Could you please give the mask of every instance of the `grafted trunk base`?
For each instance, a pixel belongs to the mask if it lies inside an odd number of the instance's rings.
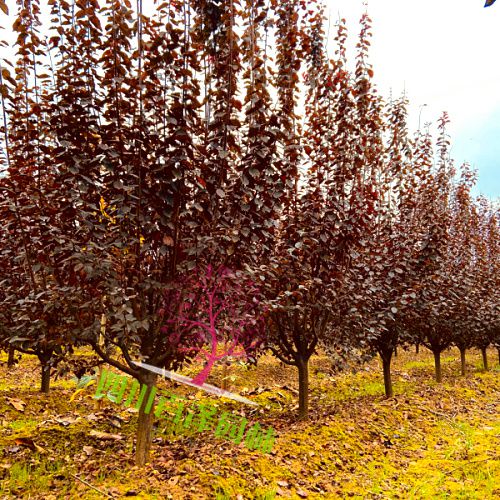
[[[394,395],[393,387],[392,382],[391,367],[392,351],[381,354],[383,369],[384,382],[385,394],[387,398],[393,397]]]
[[[12,347],[11,346],[8,350],[8,360],[7,365],[10,369],[11,368],[15,365],[15,349]]]
[[[154,389],[157,377],[157,375],[146,370],[142,378],[147,388],[139,410],[137,431],[136,436],[136,444],[135,461],[137,466],[144,467],[149,460],[153,434],[154,412],[154,403],[150,404],[150,396],[154,398],[151,394]]]
[[[489,368],[488,363],[487,352],[487,348],[481,348],[481,352],[482,356],[483,367],[485,371],[488,371]]]
[[[309,383],[308,376],[308,360],[300,360],[297,366],[299,374],[299,414],[298,416],[299,420],[306,420],[308,417],[308,387]]]
[[[441,357],[441,351],[433,351],[435,364],[435,376],[436,382],[441,383],[442,381]]]
[[[50,365],[46,364],[42,364],[41,386],[40,391],[45,394],[49,394],[50,390]]]

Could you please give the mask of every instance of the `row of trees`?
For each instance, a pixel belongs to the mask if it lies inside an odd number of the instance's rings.
[[[157,376],[133,363],[137,360],[174,370],[205,353],[208,368],[223,352],[257,355],[269,349],[282,361],[298,368],[300,418],[307,417],[309,359],[320,345],[336,360],[378,352],[383,360],[386,394],[391,396],[390,363],[395,347],[418,343],[434,351],[438,379],[440,353],[453,343],[461,349],[499,345],[499,207],[471,195],[475,175],[464,165],[458,175],[449,156],[446,114],[441,117],[436,145],[428,129],[410,137],[406,124],[406,98],[384,102],[375,89],[368,54],[371,32],[369,16],[363,15],[354,70],[349,71],[344,20],[337,27],[335,57],[327,56],[323,8],[317,1],[281,0],[262,1],[174,0],[157,5],[149,16],[126,0],[85,0],[57,1],[19,0],[14,24],[16,57],[2,63],[0,86],[3,118],[2,161],[0,179],[0,333],[4,346],[37,355],[42,363],[42,389],[48,392],[51,369],[76,345],[90,345],[101,358],[152,389]],[[137,463],[146,462],[151,441],[152,414],[139,410]],[[50,10],[48,26],[42,26],[41,10]]]

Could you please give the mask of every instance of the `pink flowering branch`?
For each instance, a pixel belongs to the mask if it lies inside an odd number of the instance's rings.
[[[169,290],[166,294],[164,307],[159,311],[163,318],[163,333],[171,332],[169,338],[173,348],[178,352],[196,360],[205,362],[205,367],[191,380],[194,384],[203,385],[215,364],[222,359],[228,357],[246,357],[248,353],[257,350],[263,341],[264,333],[263,309],[260,298],[260,291],[251,281],[234,274],[227,268],[221,267],[214,271],[210,265],[203,269],[195,269],[192,275],[183,278],[175,290]]]

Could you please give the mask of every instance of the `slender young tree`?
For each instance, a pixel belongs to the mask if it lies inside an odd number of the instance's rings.
[[[426,195],[427,206],[426,223],[428,230],[428,235],[421,251],[421,263],[427,266],[427,272],[422,282],[415,305],[416,322],[411,325],[421,337],[421,343],[433,352],[435,363],[435,375],[436,381],[441,382],[442,378],[441,361],[441,353],[450,346],[453,340],[453,331],[447,306],[447,302],[450,298],[450,277],[447,273],[446,265],[448,256],[447,246],[450,238],[450,201],[454,171],[449,156],[449,139],[446,133],[446,127],[448,123],[448,117],[445,112],[438,123],[439,133],[437,144],[438,161],[435,171],[431,177]]]
[[[57,364],[66,348],[72,345],[78,320],[77,301],[67,291],[72,275],[66,260],[68,255],[62,243],[71,227],[63,224],[64,216],[65,194],[62,189],[60,173],[54,163],[55,148],[50,119],[50,81],[45,53],[46,46],[40,32],[40,7],[38,1],[18,2],[18,13],[13,28],[17,35],[16,43],[17,53],[14,77],[2,69],[2,103],[4,127],[5,160],[7,168],[7,176],[2,184],[2,208],[4,237],[2,285],[4,289],[3,301],[0,306],[3,324],[10,332],[10,345],[20,351],[38,356],[42,366],[41,391],[49,392],[50,370]]]

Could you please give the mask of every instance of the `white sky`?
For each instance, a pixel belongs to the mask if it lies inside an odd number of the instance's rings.
[[[467,160],[479,170],[479,191],[490,197],[500,197],[500,1],[488,8],[483,8],[484,0],[369,0],[366,7],[361,0],[325,0],[329,8],[332,28],[340,15],[346,19],[352,43],[354,44],[359,30],[358,20],[366,8],[373,22],[373,35],[370,59],[374,67],[376,82],[383,96],[388,98],[391,88],[394,95],[400,95],[405,88],[410,101],[410,130],[418,128],[418,117],[421,109],[421,122],[435,121],[445,109],[451,117],[452,155],[460,163]]]

